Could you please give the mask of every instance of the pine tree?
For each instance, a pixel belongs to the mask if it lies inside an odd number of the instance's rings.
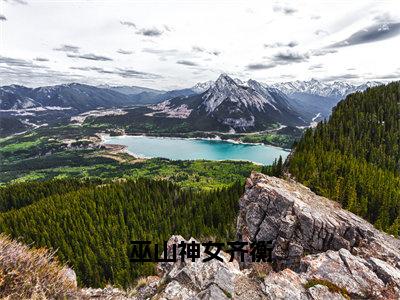
[[[379,228],[398,234],[397,223],[400,216],[400,195],[399,191],[400,179],[400,82],[395,82],[390,84],[368,89],[362,93],[351,94],[337,105],[328,121],[319,123],[316,128],[307,130],[302,138],[296,145],[292,156],[289,162],[289,171],[298,180],[309,187],[317,193],[335,200],[339,202],[346,208],[365,218]]]

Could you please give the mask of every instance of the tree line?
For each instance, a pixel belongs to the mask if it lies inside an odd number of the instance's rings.
[[[318,124],[317,128],[307,130],[304,136],[296,145],[292,156],[289,162],[289,171],[297,180],[303,183],[319,194],[340,202],[343,207],[357,214],[371,222],[378,228],[398,236],[400,228],[400,82],[395,82],[390,84],[368,89],[364,93],[358,92],[350,95],[336,106],[329,120]]]

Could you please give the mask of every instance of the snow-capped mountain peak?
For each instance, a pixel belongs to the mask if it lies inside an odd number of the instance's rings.
[[[247,86],[247,83],[237,78],[232,78],[228,75],[226,73],[222,73],[218,78],[218,79],[214,81],[212,80],[197,83],[197,84],[190,88],[193,92],[200,94],[206,91],[214,85],[218,80],[218,84],[223,85],[228,84],[232,84],[234,83],[239,86]]]
[[[227,85],[232,85],[236,86],[238,85],[233,78],[229,77],[226,73],[222,73],[215,82],[215,86],[216,85],[223,87]]]
[[[207,128],[214,126],[230,130],[241,131],[246,131],[252,128],[264,129],[268,128],[273,124],[298,125],[303,126],[307,124],[301,119],[300,115],[289,107],[288,98],[282,93],[263,84],[253,80],[243,82],[232,78],[226,74],[221,74],[216,81],[207,83],[201,86],[210,86],[204,93],[183,97],[174,97],[150,108],[154,110],[146,115],[151,116],[165,116],[169,118],[184,118],[197,123],[200,119]]]
[[[276,110],[280,110],[273,104],[276,104],[276,101],[273,96],[272,96],[268,87],[257,81],[250,79],[247,82],[247,86],[258,92],[264,99],[266,103],[273,107]]]
[[[331,83],[327,82],[323,82],[313,78],[313,79],[306,81],[296,81],[277,83],[270,86],[278,89],[287,95],[291,96],[297,93],[311,94],[335,99],[339,100],[351,93],[365,90],[366,88],[375,86],[381,84],[378,82],[368,82],[364,84],[360,85],[354,85],[347,82],[337,81]]]
[[[206,111],[210,113],[217,109],[223,102],[228,103],[226,102],[234,103],[238,107],[253,107],[260,111],[264,109],[265,99],[258,92],[253,89],[248,89],[244,87],[237,84],[234,79],[233,79],[226,74],[221,74],[215,82],[207,91],[203,96],[204,102],[201,104],[206,107]]]

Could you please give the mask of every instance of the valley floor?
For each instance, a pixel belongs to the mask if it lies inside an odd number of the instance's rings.
[[[27,133],[0,139],[0,180],[1,184],[16,182],[36,180],[44,180],[56,178],[98,178],[108,180],[118,178],[135,178],[144,177],[169,180],[176,182],[185,187],[191,187],[214,188],[228,185],[239,180],[243,180],[253,170],[260,170],[261,167],[249,162],[222,161],[174,161],[158,158],[144,160],[133,157],[126,152],[124,147],[116,146],[102,145],[98,132],[101,132],[98,128],[69,125],[56,127],[44,127]]]

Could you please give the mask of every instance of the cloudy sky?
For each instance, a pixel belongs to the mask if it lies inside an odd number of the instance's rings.
[[[359,82],[370,80],[391,81],[400,79],[400,0],[386,1],[281,1],[187,0],[173,1],[71,0],[0,0],[0,75],[1,85],[16,83],[31,86],[48,85],[70,82],[79,82],[92,84],[137,85],[163,89],[187,87],[199,82],[215,79],[222,71],[243,80],[251,78],[265,82],[276,82],[317,78],[325,81],[344,80]]]

